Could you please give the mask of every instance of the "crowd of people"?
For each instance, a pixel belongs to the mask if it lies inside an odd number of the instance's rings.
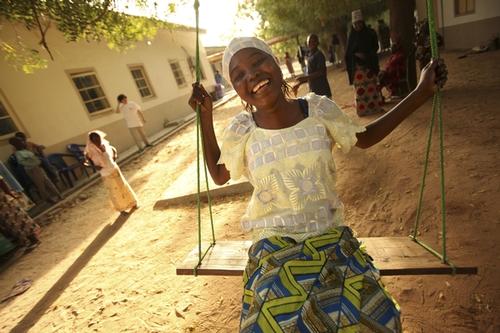
[[[391,36],[390,28],[383,19],[377,19],[378,25],[376,31],[366,24],[361,10],[354,10],[351,16],[351,27],[344,50],[344,55],[341,54],[341,44],[337,34],[333,34],[329,43],[325,48],[327,51],[326,56],[318,47],[320,43],[318,35],[314,34],[309,35],[305,44],[297,47],[296,57],[303,73],[298,75],[293,67],[293,59],[287,50],[284,56],[284,62],[293,81],[292,90],[295,94],[301,84],[308,83],[310,91],[320,95],[331,97],[332,95],[326,76],[326,60],[334,65],[343,65],[346,70],[349,84],[354,87],[355,97],[355,105],[358,116],[362,117],[383,112],[383,105],[390,99],[401,99],[408,93],[407,70],[407,57],[396,33]],[[427,21],[425,20],[416,25],[417,36],[415,49],[409,52],[416,50],[416,57],[420,64],[420,70],[430,61],[430,46]],[[383,69],[379,65],[379,55],[389,53]],[[442,39],[438,34],[438,44],[442,45]]]
[[[27,211],[36,204],[54,204],[63,199],[62,189],[63,184],[54,166],[45,154],[43,145],[28,140],[26,134],[18,131],[9,141],[13,148],[13,152],[9,159],[10,169],[0,163],[0,233],[18,247],[30,249],[38,245],[40,228],[32,219]],[[88,133],[86,146],[82,153],[85,159],[83,166],[93,168],[98,170],[108,191],[110,200],[114,209],[121,213],[127,213],[133,211],[138,205],[136,195],[124,177],[117,163],[117,150],[105,139],[106,135],[103,131],[94,130]],[[140,107],[137,103],[128,100],[127,96],[120,94],[117,98],[117,105],[116,112],[123,114],[125,122],[139,150],[142,151],[146,148],[151,146],[143,130],[145,119]],[[25,193],[26,184],[33,184],[37,197]],[[23,182],[24,186],[19,183]]]

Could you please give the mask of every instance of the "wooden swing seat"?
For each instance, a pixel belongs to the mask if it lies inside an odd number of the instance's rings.
[[[450,266],[442,263],[434,256],[408,237],[370,237],[368,238],[359,238],[366,246],[367,251],[373,259],[375,265],[380,271],[381,275],[387,276],[402,275],[419,275],[452,274],[454,270]],[[247,252],[252,242],[242,240],[240,241],[218,241],[208,252],[197,270],[198,275],[242,276],[248,259]],[[187,256],[183,262],[176,268],[176,275],[193,275],[198,261],[198,247],[195,247]],[[456,265],[455,274],[477,274],[477,266]],[[202,244],[202,249],[206,249],[209,244]]]

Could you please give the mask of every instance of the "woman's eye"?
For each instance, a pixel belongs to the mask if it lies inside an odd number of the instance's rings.
[[[233,76],[233,81],[238,82],[236,81],[240,81],[243,77],[244,76],[243,72],[238,72],[234,75]]]

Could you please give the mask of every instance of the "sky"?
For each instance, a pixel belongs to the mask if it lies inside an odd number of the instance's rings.
[[[206,29],[206,33],[201,36],[202,42],[204,46],[223,46],[227,45],[231,38],[237,36],[244,36],[255,35],[260,21],[257,14],[253,14],[253,18],[243,17],[237,17],[237,11],[239,2],[245,0],[199,0],[200,5],[199,12],[199,18],[200,28]],[[155,0],[158,5],[156,10],[160,18],[172,23],[177,23],[195,27],[195,21],[194,0],[180,0],[186,4],[181,4],[176,6],[175,13],[166,15],[161,14],[168,12],[168,0]],[[136,8],[133,0],[118,1],[119,9],[131,14],[138,15],[151,15],[154,11],[154,6],[151,5],[146,8]],[[147,0],[154,4],[154,0]],[[172,2],[179,2],[178,0]]]

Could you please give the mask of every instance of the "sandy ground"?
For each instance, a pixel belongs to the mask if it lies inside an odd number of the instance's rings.
[[[39,332],[236,332],[238,327],[242,287],[241,277],[196,277],[175,275],[175,266],[197,243],[196,209],[194,205],[175,206],[164,210],[153,210],[154,203],[194,159],[196,146],[194,126],[189,126],[177,135],[154,147],[122,169],[140,198],[140,208],[128,217],[113,212],[107,202],[107,193],[100,183],[90,188],[62,210],[46,219],[40,246],[0,274],[0,295],[6,294],[18,279],[28,278],[35,282],[26,293],[0,305],[0,331]],[[500,223],[499,160],[500,115],[496,98],[500,91],[500,51],[470,56],[459,61],[455,53],[445,54],[451,75],[443,97],[444,112],[448,233],[449,253],[452,259],[478,265],[479,274],[474,276],[413,276],[384,278],[387,287],[401,305],[405,332],[500,332],[498,239]],[[368,150],[356,149],[346,156],[337,151],[338,187],[346,207],[346,223],[356,230],[359,236],[407,236],[413,226],[431,106],[428,102],[380,144]],[[240,231],[239,218],[245,208],[246,195],[214,200],[213,209],[217,239],[243,239],[247,236]],[[440,220],[437,152],[433,149],[420,236],[436,245],[440,239]],[[336,69],[330,76],[335,98],[353,118],[352,90],[346,83],[345,73]],[[216,111],[217,129],[221,129],[241,108],[236,99]],[[208,227],[203,232],[209,238]]]

